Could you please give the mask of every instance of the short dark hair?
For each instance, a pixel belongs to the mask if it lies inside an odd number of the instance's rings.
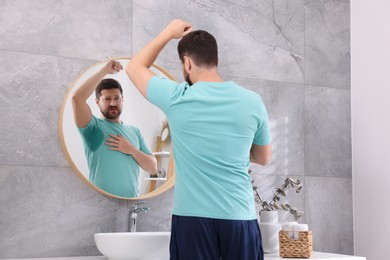
[[[184,63],[184,56],[189,56],[194,62],[198,66],[214,67],[218,65],[218,49],[216,40],[214,36],[207,32],[202,30],[197,30],[191,32],[186,35],[179,41],[178,46],[178,51],[179,57],[182,63]]]
[[[110,78],[106,78],[101,81],[96,88],[95,91],[96,98],[98,99],[102,96],[101,91],[105,89],[119,89],[121,94],[123,94],[123,92],[122,88],[120,84],[117,80]]]

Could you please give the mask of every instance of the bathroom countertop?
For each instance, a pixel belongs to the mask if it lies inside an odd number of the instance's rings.
[[[366,260],[366,257],[352,256],[337,254],[318,252],[313,252],[313,256],[309,259],[314,260]],[[107,257],[101,256],[90,256],[88,257],[66,257],[44,258],[22,258],[25,260],[38,260],[36,259],[45,260],[107,260]],[[278,255],[265,255],[265,260],[280,260],[293,259],[291,258],[282,258]],[[306,260],[308,259],[302,258],[294,258],[294,260]],[[23,260],[20,258],[18,259],[3,259],[6,260]]]

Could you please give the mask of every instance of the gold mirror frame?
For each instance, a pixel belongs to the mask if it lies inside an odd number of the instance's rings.
[[[72,90],[83,75],[94,67],[100,64],[110,61],[110,60],[125,59],[131,60],[131,57],[115,57],[117,58],[112,58],[101,61],[94,64],[82,72],[73,82],[71,86],[68,90],[63,100],[61,107],[59,122],[59,133],[61,146],[64,153],[67,161],[72,169],[81,180],[86,183],[89,187],[98,192],[109,197],[120,199],[129,200],[139,200],[151,198],[161,194],[173,187],[175,183],[175,178],[174,165],[172,144],[170,148],[170,153],[168,165],[167,170],[167,180],[160,186],[154,190],[140,196],[131,198],[122,197],[114,195],[103,190],[99,188],[87,179],[80,171],[71,158],[65,140],[63,128],[63,120],[66,103],[72,91]],[[171,75],[168,71],[157,65],[153,63],[152,67],[156,69],[162,73],[168,78],[172,80],[177,81],[177,79]]]

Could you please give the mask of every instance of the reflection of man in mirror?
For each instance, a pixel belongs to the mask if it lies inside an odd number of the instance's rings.
[[[144,97],[164,111],[169,122],[173,146],[176,174],[170,251],[172,259],[264,259],[251,181],[248,171],[250,161],[264,165],[269,162],[271,155],[271,137],[266,109],[259,95],[238,85],[232,81],[224,81],[218,73],[218,55],[216,39],[209,33],[201,30],[192,31],[192,24],[179,20],[174,20],[168,27],[149,43],[131,60],[126,68],[126,73]],[[156,75],[149,69],[160,52],[171,39],[180,39],[178,49],[184,77],[187,82],[179,83]]]
[[[109,61],[102,69],[91,77],[76,90],[73,96],[72,101],[75,121],[83,140],[85,152],[87,159],[90,172],[89,177],[90,181],[103,190],[117,196],[126,197],[135,197],[139,195],[139,166],[147,172],[154,173],[158,170],[156,160],[145,143],[139,129],[133,126],[123,124],[120,118],[123,106],[123,101],[122,88],[119,82],[110,78],[103,79],[106,75],[118,73],[122,68],[121,64],[116,61]],[[94,91],[96,96],[96,103],[102,114],[102,118],[96,118],[92,113],[87,101]]]

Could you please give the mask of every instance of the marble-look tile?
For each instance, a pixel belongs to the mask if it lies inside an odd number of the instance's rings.
[[[305,0],[305,83],[314,85],[329,86],[341,88],[350,88],[350,5],[349,1],[329,0]]]
[[[237,2],[218,0],[208,1],[202,0],[138,1],[116,0],[108,2],[103,0],[69,1],[22,1],[1,1],[0,16],[0,77],[2,84],[0,98],[0,112],[2,116],[0,155],[0,233],[4,239],[0,239],[0,258],[100,255],[93,241],[93,233],[126,231],[128,227],[128,210],[135,201],[126,202],[105,197],[87,187],[68,167],[61,150],[58,132],[58,118],[63,97],[77,75],[98,60],[108,57],[132,55],[158,34],[173,18],[183,18],[193,23],[195,29],[206,29],[216,36],[219,46],[221,75],[227,80],[233,77],[239,84],[260,94],[268,109],[273,137],[273,160],[269,166],[252,165],[255,182],[264,197],[269,198],[286,176],[293,176],[305,182],[301,194],[289,193],[288,202],[305,212],[302,222],[308,222],[314,233],[314,250],[353,254],[350,125],[350,92],[339,89],[350,89],[349,38],[349,0],[253,0]],[[173,200],[173,189],[161,195],[144,201],[152,210],[138,217],[138,231],[170,231]],[[176,47],[178,41],[171,41],[156,62],[183,81]],[[337,89],[307,86],[306,91],[302,84],[331,86]],[[92,60],[62,59],[50,56],[64,56]],[[291,219],[289,215],[281,214],[281,221]],[[23,167],[30,166],[67,166],[63,167]]]
[[[274,174],[291,175],[303,175],[304,173],[304,107],[304,85],[283,82],[267,81],[255,79],[236,77],[230,78],[240,85],[257,93],[261,96],[269,114],[270,130],[271,128],[273,151],[272,160],[270,164],[261,171]]]
[[[305,91],[305,139],[304,143],[305,165],[305,176],[340,177],[351,178],[351,124],[350,91],[345,89],[329,88],[324,87],[308,86]]]
[[[209,31],[216,37],[219,47],[219,67],[222,74],[302,83],[304,79],[303,71],[304,31],[304,0],[299,0],[257,1],[257,0],[234,2],[220,0],[210,1],[201,0],[191,1],[172,0],[167,2],[155,1],[139,1],[135,0],[133,10],[133,53],[136,53],[139,49],[156,36],[167,26],[172,19],[182,18],[192,23],[194,30],[201,29]],[[177,53],[177,41],[171,41],[159,57],[158,62],[169,70],[178,68],[180,64]]]
[[[45,0],[37,1],[23,0],[19,1],[2,1],[0,12],[0,49],[49,55],[101,60],[108,57],[129,56],[131,48],[132,1],[122,0],[107,1],[101,0],[71,1],[62,0],[56,1]]]
[[[353,240],[353,220],[352,197],[352,183],[350,178],[341,178],[305,177],[305,189],[304,189],[306,201],[305,211],[306,219],[309,226],[313,233],[313,249],[316,251],[328,252],[352,255],[354,251]]]
[[[162,232],[171,231],[171,223],[173,204],[173,194],[174,190],[173,188],[158,196],[148,199],[140,201],[129,201],[129,209],[131,209],[134,203],[145,202],[145,206],[151,209],[145,213],[138,214],[137,226],[137,230],[143,232]]]
[[[0,112],[2,116],[2,126],[0,130],[1,139],[0,154],[0,165],[63,166],[67,165],[60,146],[58,130],[61,105],[68,89],[80,73],[95,62],[91,61],[30,54],[0,51],[0,57],[2,61],[0,68],[0,79],[2,83],[2,91],[0,95]]]
[[[303,187],[300,193],[296,193],[294,189],[290,187],[286,192],[287,196],[285,197],[281,197],[281,202],[284,204],[288,204],[297,209],[304,212],[305,210],[305,198],[304,194],[305,186],[304,176],[283,176],[270,174],[266,174],[260,173],[253,171],[251,175],[254,182],[253,185],[257,187],[260,197],[267,202],[271,202],[275,192],[276,188],[280,188],[283,184],[285,179],[288,177],[300,180],[303,184]],[[283,223],[287,221],[295,221],[293,215],[286,211],[279,210],[279,222]],[[262,208],[260,204],[256,202],[256,209],[258,213]],[[299,223],[305,223],[306,219],[304,213]],[[253,169],[253,165],[251,165],[251,169]],[[259,219],[259,213],[258,216]]]
[[[24,167],[18,166],[8,167],[0,166],[0,209],[0,232],[3,239],[0,240],[0,258],[44,257],[65,256],[100,255],[94,243],[93,234],[99,232],[117,232],[126,230],[128,218],[127,202],[113,199],[101,195],[87,186],[68,168],[56,167]]]

